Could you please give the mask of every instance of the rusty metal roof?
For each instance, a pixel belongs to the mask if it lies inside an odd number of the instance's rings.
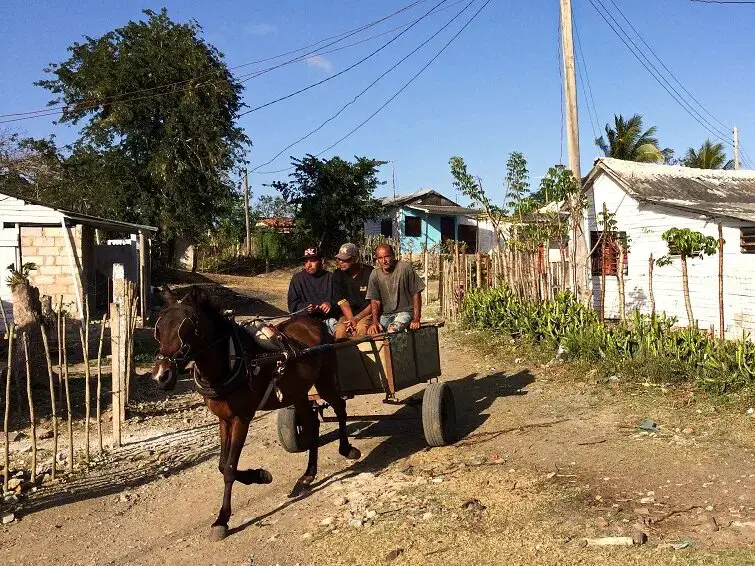
[[[584,187],[588,190],[600,174],[606,174],[619,184],[627,193],[639,200],[699,213],[711,217],[725,217],[755,222],[755,170],[726,170],[698,169],[679,166],[639,163],[611,158],[599,158],[585,180]]]
[[[449,216],[475,216],[481,214],[482,210],[458,206],[419,204],[407,204],[406,208],[431,214]]]

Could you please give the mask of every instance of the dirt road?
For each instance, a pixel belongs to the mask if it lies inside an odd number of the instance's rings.
[[[394,413],[399,420],[352,423],[348,430],[363,456],[355,465],[337,455],[333,424],[324,424],[319,480],[310,494],[293,500],[286,495],[305,467],[305,455],[287,454],[278,446],[274,414],[260,414],[252,425],[240,466],[268,468],[275,478],[270,486],[235,486],[231,537],[217,544],[206,538],[220,503],[222,483],[217,467],[218,444],[215,423],[187,382],[178,393],[167,399],[144,379],[139,382],[143,397],[127,427],[128,444],[69,483],[42,489],[28,498],[17,522],[0,527],[0,545],[4,564],[230,564],[234,565],[353,564],[672,564],[751,564],[755,559],[755,470],[752,445],[752,422],[744,399],[724,406],[685,391],[635,387],[618,378],[603,384],[558,364],[527,364],[506,344],[480,343],[479,337],[444,328],[441,336],[444,379],[451,381],[457,402],[461,440],[451,447],[427,449],[415,408],[384,405],[380,396],[361,397],[348,402],[351,414]],[[276,314],[283,305],[288,273],[251,278],[223,277],[201,283],[224,285],[216,292],[239,310]],[[605,550],[580,545],[582,539],[640,532],[647,534],[647,545]],[[638,431],[636,426],[648,417],[659,425],[657,432]]]

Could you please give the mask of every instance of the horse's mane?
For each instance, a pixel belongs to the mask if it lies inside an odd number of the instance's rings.
[[[227,325],[229,321],[223,314],[215,299],[209,294],[199,287],[195,286],[191,286],[187,294],[181,300],[181,302],[192,306],[207,316],[214,325],[221,326]]]

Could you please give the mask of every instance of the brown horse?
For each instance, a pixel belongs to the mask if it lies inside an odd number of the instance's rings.
[[[218,417],[221,445],[219,469],[224,479],[224,495],[219,514],[211,529],[211,538],[218,541],[227,536],[231,509],[231,494],[234,480],[247,485],[271,483],[272,475],[265,469],[238,470],[237,466],[251,420],[259,409],[271,410],[293,405],[302,428],[302,436],[309,449],[307,469],[291,491],[292,496],[305,491],[314,480],[317,472],[319,421],[308,398],[309,389],[314,385],[320,395],[333,409],[339,421],[339,453],[349,459],[359,459],[360,451],[350,445],[346,432],[346,404],[336,389],[336,367],[335,352],[327,349],[291,360],[285,366],[276,383],[282,399],[274,392],[273,379],[278,375],[275,363],[259,363],[264,353],[244,329],[225,317],[202,290],[193,286],[180,301],[168,288],[163,295],[165,305],[155,326],[155,336],[160,345],[151,376],[162,390],[174,388],[178,376],[190,361],[194,361],[194,377],[197,388],[211,412]],[[324,326],[319,321],[306,317],[292,317],[277,327],[291,342],[303,347],[313,347],[333,342]]]

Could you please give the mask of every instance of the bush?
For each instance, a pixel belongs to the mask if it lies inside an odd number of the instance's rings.
[[[637,312],[626,322],[611,326],[601,323],[596,312],[580,303],[569,293],[560,293],[552,300],[540,302],[521,299],[506,288],[471,291],[462,300],[462,323],[467,327],[505,332],[515,338],[526,338],[555,348],[561,346],[567,358],[592,362],[605,361],[620,367],[624,373],[650,382],[676,383],[693,379],[698,386],[721,393],[738,389],[751,384],[755,375],[755,345],[746,336],[736,341],[720,341],[695,328],[676,329],[676,319],[662,314],[644,315]]]

